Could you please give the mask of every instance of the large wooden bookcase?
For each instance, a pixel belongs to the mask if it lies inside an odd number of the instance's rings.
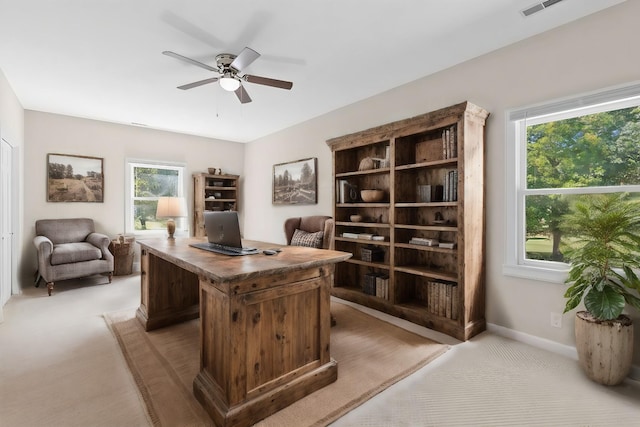
[[[328,140],[333,156],[335,249],[353,253],[352,258],[337,265],[332,292],[334,296],[370,307],[447,334],[461,340],[467,340],[485,329],[485,249],[484,128],[489,112],[467,101],[453,106],[408,119]],[[361,189],[384,189],[384,199],[374,202],[364,202],[359,196]]]
[[[204,211],[238,210],[238,175],[215,175],[203,173],[193,174],[194,186],[194,237],[202,237],[206,236],[204,225]]]

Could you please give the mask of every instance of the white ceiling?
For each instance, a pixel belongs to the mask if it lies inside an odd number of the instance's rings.
[[[227,0],[0,0],[0,66],[24,108],[126,124],[142,124],[148,127],[245,143],[390,89],[624,1],[620,0],[565,0],[525,19],[520,12],[539,0]],[[214,66],[217,53],[237,54],[247,45],[263,55],[242,72],[295,82],[291,91],[247,83],[243,84],[254,102],[241,105],[233,93],[224,92],[216,82],[182,92],[176,86],[215,76],[212,72],[161,54],[166,49]]]

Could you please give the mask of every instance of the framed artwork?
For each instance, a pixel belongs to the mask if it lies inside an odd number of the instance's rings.
[[[47,202],[96,202],[103,203],[104,197],[103,158],[49,153],[47,157]]]
[[[276,164],[273,167],[273,204],[317,204],[317,158],[309,158],[286,163]]]

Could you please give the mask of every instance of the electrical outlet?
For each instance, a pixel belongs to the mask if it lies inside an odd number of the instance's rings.
[[[550,323],[552,327],[561,328],[562,326],[562,314],[558,313],[551,312],[550,317]]]

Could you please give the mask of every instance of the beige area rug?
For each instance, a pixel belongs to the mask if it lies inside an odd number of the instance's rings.
[[[331,310],[338,323],[331,329],[331,355],[338,363],[338,380],[296,402],[256,424],[261,427],[306,426],[325,426],[393,384],[424,366],[446,351],[448,347],[383,321],[343,304],[331,302]],[[146,333],[137,320],[134,311],[105,314],[105,319],[119,343],[154,425],[163,426],[209,426],[214,424],[192,393],[192,382],[199,370],[199,320],[195,320]]]

